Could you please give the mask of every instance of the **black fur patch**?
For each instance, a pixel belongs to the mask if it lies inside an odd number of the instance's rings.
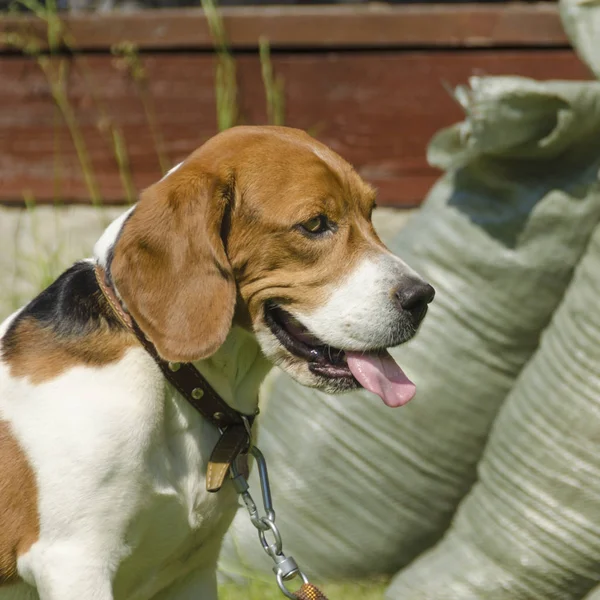
[[[96,280],[93,263],[87,262],[77,262],[29,303],[25,307],[13,321],[3,339],[3,354],[10,353],[11,348],[17,341],[14,336],[19,324],[25,319],[37,321],[42,328],[51,329],[59,338],[84,336],[103,326],[113,329],[119,329],[124,327],[117,318],[101,291]]]

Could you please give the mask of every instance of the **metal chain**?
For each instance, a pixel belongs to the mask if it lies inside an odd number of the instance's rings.
[[[235,461],[231,468],[231,474],[235,488],[240,495],[247,509],[252,523],[258,532],[259,539],[264,550],[274,563],[273,570],[276,576],[277,583],[281,591],[286,597],[295,600],[297,596],[288,589],[285,583],[299,577],[303,584],[308,584],[308,578],[301,570],[292,556],[286,556],[283,551],[283,545],[280,532],[275,522],[276,517],[272,501],[266,461],[261,451],[256,446],[250,445],[249,452],[256,458],[265,514],[261,515],[249,491],[249,485],[246,479],[240,472]]]

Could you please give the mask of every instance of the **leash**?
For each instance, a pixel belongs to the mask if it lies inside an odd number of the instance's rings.
[[[221,435],[210,457],[207,469],[206,484],[208,492],[219,492],[227,475],[231,476],[235,490],[241,497],[249,513],[251,522],[257,530],[259,539],[264,550],[274,562],[273,570],[280,590],[287,597],[293,600],[327,600],[326,596],[308,580],[292,556],[286,556],[283,552],[282,538],[275,521],[275,512],[273,506],[266,462],[262,452],[252,444],[251,430],[256,414],[246,415],[231,408],[219,395],[192,363],[176,363],[166,361],[160,357],[154,345],[146,337],[132,317],[123,308],[112,287],[107,281],[105,269],[96,264],[94,268],[96,279],[101,292],[120,322],[133,333],[161,370],[164,376],[193,407],[200,414],[217,428]],[[249,453],[256,458],[265,514],[261,516],[249,491],[247,458]],[[303,584],[295,593],[287,589],[287,582],[299,577]]]
[[[266,461],[261,451],[256,446],[251,445],[249,451],[255,458],[257,465],[264,509],[265,514],[261,516],[250,492],[246,476],[239,471],[237,464],[233,464],[231,471],[234,487],[242,499],[250,517],[250,521],[257,530],[259,539],[264,551],[274,562],[273,570],[280,591],[288,598],[295,600],[327,600],[326,596],[315,586],[309,582],[307,577],[300,569],[294,558],[284,554],[281,534],[275,522],[276,517],[273,505]],[[298,591],[292,592],[287,588],[287,583],[299,577],[303,584]]]

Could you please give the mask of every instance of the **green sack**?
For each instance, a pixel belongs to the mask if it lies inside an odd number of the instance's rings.
[[[584,598],[587,600],[600,600],[600,587],[598,587],[588,595]]]
[[[575,277],[543,338],[539,349],[522,373],[496,421],[489,443],[479,467],[479,481],[462,504],[451,529],[440,544],[397,577],[385,596],[390,600],[573,600],[582,598],[600,579],[600,302],[600,228],[597,228],[588,251],[578,267]]]
[[[559,0],[559,8],[563,26],[579,56],[590,68],[596,76],[600,78],[600,46],[599,42],[600,30],[600,0]]]
[[[560,301],[600,215],[598,172],[600,165],[600,85],[562,82],[541,83],[518,77],[472,78],[470,87],[459,88],[457,93],[468,119],[436,135],[429,149],[430,162],[447,170],[410,224],[387,241],[393,251],[434,284],[438,294],[417,338],[392,353],[417,386],[417,397],[404,409],[390,410],[377,398],[364,391],[334,397],[301,387],[280,372],[273,372],[264,391],[258,443],[269,461],[274,499],[286,550],[292,553],[309,574],[331,579],[396,571],[442,537],[458,505],[475,480],[476,466],[497,412],[521,370],[538,345],[539,336]],[[238,514],[225,542],[220,568],[225,576],[271,568],[257,543],[256,534],[243,511]],[[258,480],[253,472],[250,485],[258,493]]]

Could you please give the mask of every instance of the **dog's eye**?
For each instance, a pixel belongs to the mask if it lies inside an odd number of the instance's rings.
[[[324,215],[319,215],[308,220],[300,224],[300,227],[310,234],[318,234],[323,233],[330,230],[331,228],[327,219]]]

